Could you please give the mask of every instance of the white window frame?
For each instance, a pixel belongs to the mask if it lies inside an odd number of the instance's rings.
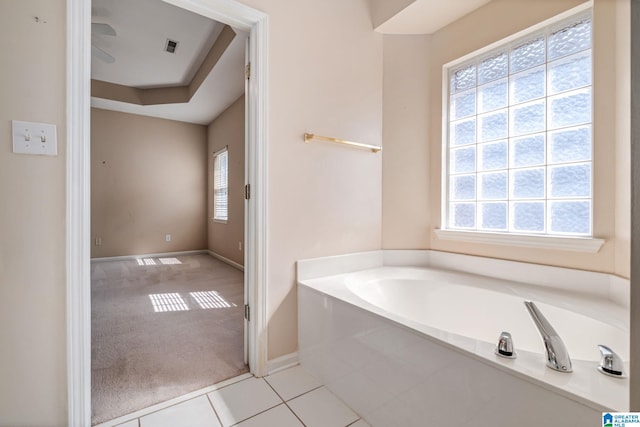
[[[217,151],[213,154],[213,218],[214,222],[226,224],[228,222],[229,214],[229,186],[228,175],[229,169],[228,146],[226,146],[222,149]],[[216,177],[217,173],[217,168],[218,160],[224,155],[227,163],[225,171],[226,175],[223,181],[226,185],[226,193],[225,197],[226,201],[225,217],[219,216],[218,209],[217,210],[218,202],[218,194],[220,189],[218,188],[219,182]]]
[[[577,17],[593,10],[592,1],[583,4],[483,48],[443,65],[442,84],[442,174],[441,203],[441,228],[434,231],[438,239],[490,244],[555,249],[594,253],[598,251],[605,241],[591,236],[580,236],[545,234],[534,234],[518,233],[511,231],[483,231],[456,229],[448,229],[449,210],[449,100],[450,70],[484,56],[488,56],[493,52],[539,33],[570,19]],[[593,157],[593,148],[594,142],[592,137],[592,155],[591,162],[592,166],[591,193],[591,221],[592,235],[594,221],[593,214],[594,194],[593,165],[596,161]],[[592,90],[592,116],[593,112],[593,88]],[[595,85],[592,79],[591,88]],[[593,57],[593,44],[591,48]]]

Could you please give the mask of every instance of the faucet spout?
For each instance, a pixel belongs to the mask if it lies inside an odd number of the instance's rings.
[[[550,368],[560,372],[568,373],[572,371],[572,363],[564,343],[555,330],[533,302],[529,301],[525,301],[524,303],[537,329],[541,336],[545,350],[546,365]]]

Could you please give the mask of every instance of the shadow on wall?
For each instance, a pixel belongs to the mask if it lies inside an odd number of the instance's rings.
[[[297,301],[297,282],[294,280],[293,286],[290,287],[278,305],[272,310],[268,320],[268,329],[274,331],[279,331],[278,335],[273,334],[269,334],[268,339],[268,350],[269,348],[268,360],[272,360],[276,358],[288,355],[297,351],[297,339],[292,346],[287,338],[293,336],[297,337],[298,332],[297,321],[298,314]],[[296,268],[294,264],[292,274],[296,278]],[[277,355],[272,349],[278,349]],[[296,321],[291,321],[292,317]]]

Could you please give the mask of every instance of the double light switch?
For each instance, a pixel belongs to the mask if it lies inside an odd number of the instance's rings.
[[[57,144],[56,125],[52,124],[38,123],[28,122],[13,120],[12,125],[13,149],[13,153],[26,154],[42,155],[57,156]]]

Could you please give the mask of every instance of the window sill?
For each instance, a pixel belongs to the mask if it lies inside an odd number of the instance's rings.
[[[223,220],[212,218],[213,222],[216,223],[223,224],[227,224],[228,222],[228,220]]]
[[[487,233],[483,232],[436,229],[435,233],[440,240],[457,241],[522,247],[559,250],[590,253],[597,253],[605,242],[604,239],[585,237],[568,237],[524,235],[500,233]]]

